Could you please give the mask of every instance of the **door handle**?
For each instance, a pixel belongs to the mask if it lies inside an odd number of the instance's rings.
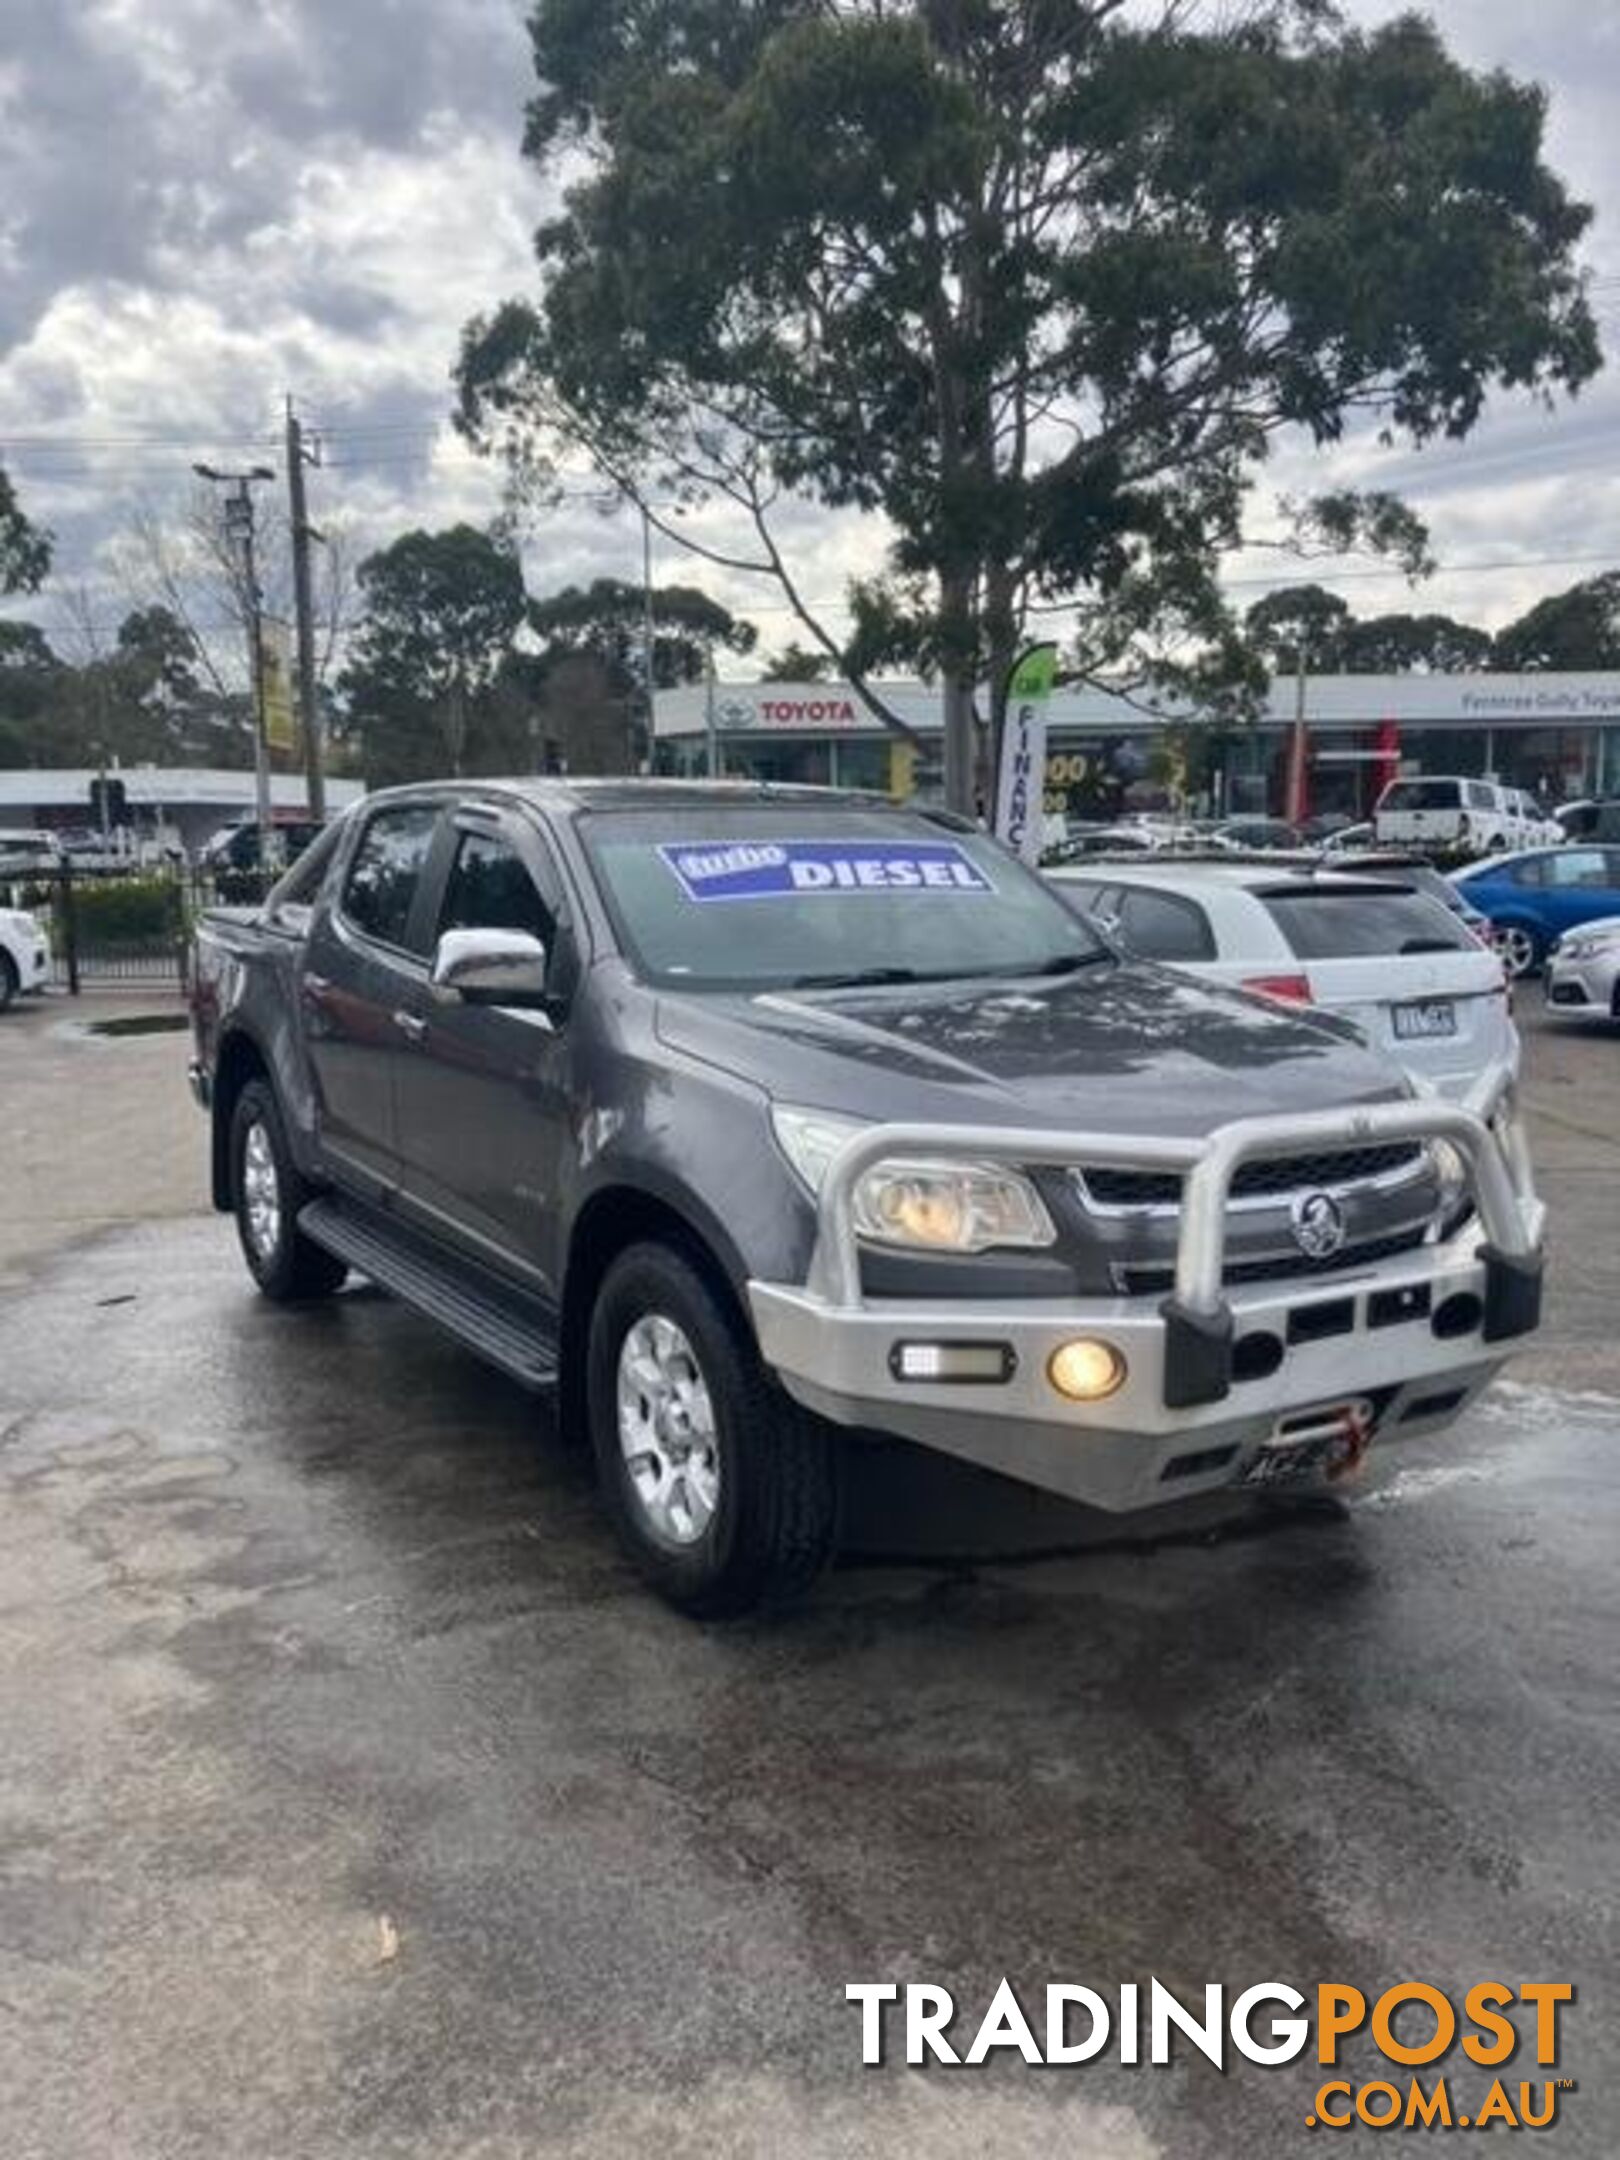
[[[427,1020],[402,1009],[394,1012],[392,1016],[394,1025],[412,1042],[421,1042],[427,1033],[428,1025]]]

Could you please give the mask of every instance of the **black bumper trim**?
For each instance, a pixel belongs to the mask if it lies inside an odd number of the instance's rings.
[[[1541,1253],[1508,1254],[1487,1243],[1480,1248],[1485,1270],[1483,1339],[1488,1342],[1507,1340],[1532,1332],[1540,1323],[1544,1261]]]
[[[1234,1328],[1233,1314],[1225,1302],[1213,1313],[1193,1311],[1172,1295],[1161,1302],[1159,1310],[1165,1325],[1163,1399],[1168,1409],[1188,1408],[1221,1401],[1231,1392]]]

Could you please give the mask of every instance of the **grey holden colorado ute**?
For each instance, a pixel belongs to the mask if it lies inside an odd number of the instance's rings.
[[[1484,1073],[1466,1105],[1427,1099],[1340,1026],[1125,959],[997,844],[965,824],[860,795],[757,785],[541,781],[441,783],[376,793],[327,832],[251,916],[209,915],[196,939],[193,1088],[212,1116],[212,1185],[262,1292],[280,1301],[322,1297],[359,1272],[537,1390],[591,1436],[606,1502],[641,1569],[680,1608],[716,1614],[804,1585],[836,1546],[841,1449],[863,1432],[901,1436],[1109,1511],[1136,1510],[1233,1485],[1261,1487],[1340,1476],[1371,1443],[1444,1426],[1539,1318],[1542,1218],[1505,1073]]]

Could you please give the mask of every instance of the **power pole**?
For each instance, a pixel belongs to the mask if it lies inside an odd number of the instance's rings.
[[[319,452],[305,449],[300,423],[290,394],[286,402],[286,451],[294,589],[298,691],[308,815],[317,824],[325,821],[325,802],[322,734],[316,676],[310,554],[311,542],[321,537],[308,523],[304,470],[306,463],[320,464]]]
[[[224,529],[227,540],[238,549],[248,650],[255,742],[255,790],[259,867],[264,872],[272,866],[273,834],[269,750],[265,723],[261,613],[262,595],[257,581],[254,545],[254,508],[251,490],[255,483],[274,481],[273,469],[260,465],[240,472],[223,472],[203,463],[192,467],[201,479],[230,488],[224,500]]]
[[[655,707],[653,590],[652,583],[652,528],[648,510],[642,507],[643,563],[643,637],[646,701],[646,730],[644,748],[645,767],[650,770],[654,761]]]
[[[1308,643],[1302,632],[1296,647],[1295,713],[1289,741],[1286,771],[1284,814],[1286,821],[1297,826],[1303,824],[1308,811],[1309,759],[1306,716],[1306,685],[1308,661]]]

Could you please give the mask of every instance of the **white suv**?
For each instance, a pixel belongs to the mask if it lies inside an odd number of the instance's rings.
[[[44,930],[32,915],[22,910],[0,906],[0,1012],[4,1011],[20,992],[43,988],[50,971],[50,951]]]
[[[1379,847],[1434,848],[1481,854],[1535,843],[1522,835],[1540,827],[1540,816],[1530,798],[1486,780],[1461,776],[1417,776],[1390,781],[1379,798],[1373,817],[1375,840]]]
[[[1358,877],[1326,870],[1312,876],[1285,866],[1148,858],[1111,863],[1101,858],[1047,872],[1071,905],[1137,956],[1168,963],[1197,976],[1335,1014],[1354,1023],[1366,1040],[1447,1097],[1462,1099],[1482,1073],[1498,1066],[1516,1074],[1521,1056],[1501,961],[1464,922],[1419,887],[1396,876]]]

